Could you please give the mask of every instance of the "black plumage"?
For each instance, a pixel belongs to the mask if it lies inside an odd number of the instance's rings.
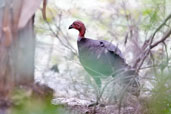
[[[86,38],[83,38],[77,41],[78,46],[79,58],[81,63],[85,69],[95,80],[98,84],[99,85],[101,84],[100,79],[100,78],[104,78],[108,76],[114,76],[122,70],[124,70],[124,69],[127,65],[124,60],[122,56],[121,51],[115,46],[113,44],[106,41],[98,40],[94,40]]]
[[[100,78],[104,78],[110,76],[116,77],[117,75],[124,78],[123,81],[125,83],[129,83],[131,79],[130,77],[136,77],[137,74],[136,74],[135,70],[131,69],[126,63],[124,59],[120,50],[116,46],[111,43],[104,40],[94,40],[89,38],[85,38],[84,36],[86,29],[84,25],[81,21],[76,21],[68,28],[70,29],[74,28],[78,30],[79,32],[78,40],[77,41],[79,57],[80,61],[82,65],[85,69],[95,80],[97,84],[97,85],[101,86],[101,82]],[[133,83],[136,85],[134,86],[138,86],[138,85],[137,81],[134,80]]]

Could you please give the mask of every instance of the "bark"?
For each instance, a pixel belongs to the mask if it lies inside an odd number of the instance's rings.
[[[4,107],[3,106],[7,107],[10,105],[9,96],[13,89],[19,85],[31,85],[34,81],[34,63],[35,43],[35,36],[33,28],[33,16],[29,19],[27,23],[23,28],[19,28],[18,26],[21,9],[23,4],[22,0],[12,0],[14,1],[8,0],[1,0],[0,3],[0,107]],[[0,112],[2,111],[1,109]]]

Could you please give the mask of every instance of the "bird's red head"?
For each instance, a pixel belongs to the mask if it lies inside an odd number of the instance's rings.
[[[73,28],[79,31],[79,38],[84,38],[85,33],[86,29],[84,24],[82,23],[84,22],[78,21],[74,21],[69,27],[69,29],[72,29]]]

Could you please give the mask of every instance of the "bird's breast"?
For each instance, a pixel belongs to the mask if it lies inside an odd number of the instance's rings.
[[[78,50],[79,52],[79,58],[81,63],[86,70],[91,74],[97,75],[102,76],[100,75],[106,76],[111,75],[113,71],[112,65],[110,59],[111,59],[110,55],[106,49],[104,48],[100,48],[100,49],[97,47],[82,45],[83,46],[80,46]]]

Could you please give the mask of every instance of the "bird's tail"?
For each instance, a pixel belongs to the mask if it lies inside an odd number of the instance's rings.
[[[125,81],[124,79],[125,83],[126,84],[130,87],[128,87],[128,91],[132,93],[134,95],[139,96],[140,94],[140,86],[139,77],[138,73],[136,73],[135,69],[128,69],[123,76],[125,77]]]
[[[115,76],[118,76],[120,78],[121,84],[125,87],[123,88],[127,88],[124,90],[126,90],[132,94],[136,96],[139,96],[140,92],[140,86],[138,73],[136,73],[135,69],[131,69],[131,67],[126,67],[128,68],[124,68],[124,70],[123,70]]]

